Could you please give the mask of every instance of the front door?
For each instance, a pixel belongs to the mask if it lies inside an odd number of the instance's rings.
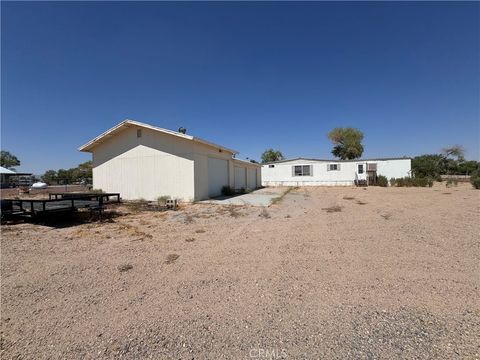
[[[377,181],[377,176],[376,171],[367,171],[368,186],[369,185],[376,185]]]

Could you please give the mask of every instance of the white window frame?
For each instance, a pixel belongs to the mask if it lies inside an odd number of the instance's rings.
[[[365,168],[365,164],[357,164],[357,173],[360,174],[364,174],[366,169]],[[360,172],[360,165],[362,168],[362,172]]]
[[[313,165],[292,165],[292,176],[295,177],[313,176]],[[297,175],[296,168],[299,167],[301,168],[301,172],[298,174]],[[305,171],[306,168],[308,168],[308,175]]]
[[[338,163],[331,163],[327,164],[327,171],[340,171],[340,164]],[[334,169],[330,168],[334,165],[336,166],[336,169]]]

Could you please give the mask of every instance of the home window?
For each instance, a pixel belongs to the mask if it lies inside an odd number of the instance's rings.
[[[364,168],[363,164],[359,164],[358,167],[358,174],[363,174],[364,172]]]
[[[297,166],[293,166],[293,176],[311,176],[311,165],[295,165]]]
[[[276,166],[274,165],[269,165],[269,168],[274,168]]]
[[[327,171],[336,171],[340,170],[340,164],[328,164],[327,167]]]
[[[137,129],[137,138],[143,137],[142,136],[142,130],[141,129]]]

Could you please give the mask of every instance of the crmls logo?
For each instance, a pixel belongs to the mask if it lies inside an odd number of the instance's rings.
[[[272,348],[268,349],[256,348],[252,348],[249,352],[249,354],[250,358],[255,359],[276,359],[285,358],[287,357],[287,353],[285,349]]]

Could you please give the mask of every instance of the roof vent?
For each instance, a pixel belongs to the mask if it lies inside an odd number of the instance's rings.
[[[179,133],[185,134],[187,130],[186,128],[182,127],[181,126],[178,130]]]

